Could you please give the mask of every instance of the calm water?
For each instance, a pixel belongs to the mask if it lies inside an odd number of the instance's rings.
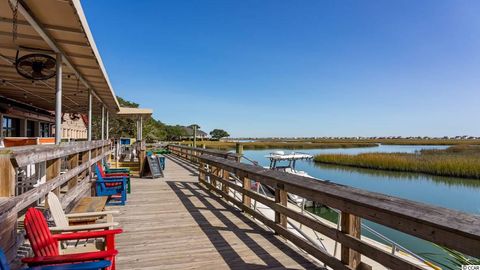
[[[480,181],[476,180],[448,177],[441,177],[415,173],[403,173],[356,168],[340,166],[317,164],[311,161],[299,161],[296,169],[305,171],[314,177],[371,191],[378,192],[403,198],[449,208],[480,215]],[[389,238],[420,255],[428,253],[442,253],[439,249],[429,243],[419,239],[365,220],[366,224]],[[337,153],[354,154],[370,152],[402,152],[411,153],[423,149],[444,149],[449,146],[442,146],[380,145],[379,147],[340,149],[322,149],[298,150],[298,152],[307,153],[314,155],[322,153]],[[281,150],[288,154],[293,150],[275,149],[267,150],[244,150],[245,157],[258,161],[263,166],[269,166],[269,160],[264,156],[272,152]],[[332,220],[336,219],[335,215],[323,209],[314,209],[318,214]],[[371,234],[365,233],[365,235],[374,238]],[[441,256],[437,256],[443,262]]]

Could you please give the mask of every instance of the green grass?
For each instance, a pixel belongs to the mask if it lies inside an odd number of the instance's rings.
[[[480,179],[480,146],[458,145],[442,150],[423,150],[417,153],[365,153],[356,155],[336,154],[323,154],[315,156],[314,161],[320,163],[351,166],[364,168],[396,171],[425,173],[435,175]]]
[[[275,149],[279,148],[284,149],[315,149],[338,148],[352,148],[371,147],[375,147],[379,145],[375,143],[349,143],[351,142],[343,143],[331,142],[327,143],[321,142],[311,142],[299,141],[295,142],[271,141],[260,141],[258,142],[250,142],[242,143],[245,150]],[[236,142],[209,141],[197,141],[197,146],[200,147],[204,146],[209,149],[230,150],[235,149]],[[186,142],[182,142],[182,144],[192,144],[191,140]]]

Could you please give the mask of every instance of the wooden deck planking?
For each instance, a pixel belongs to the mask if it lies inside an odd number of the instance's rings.
[[[122,207],[109,207],[122,212],[116,218],[125,232],[117,237],[117,246],[120,253],[117,258],[118,269],[284,269],[311,269],[318,268],[318,264],[302,252],[287,243],[280,237],[265,229],[222,200],[213,195],[198,184],[194,168],[189,164],[173,158],[167,158],[165,178],[155,179],[144,179],[132,178],[132,192],[128,197],[127,205]]]

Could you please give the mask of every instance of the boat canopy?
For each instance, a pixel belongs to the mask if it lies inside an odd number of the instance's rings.
[[[308,154],[302,153],[297,153],[293,152],[289,154],[286,154],[282,151],[277,151],[269,154],[264,157],[271,159],[269,160],[274,160],[278,161],[283,160],[308,160],[313,159],[313,156]]]

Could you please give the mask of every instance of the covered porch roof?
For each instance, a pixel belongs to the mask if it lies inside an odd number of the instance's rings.
[[[55,107],[55,77],[42,81],[32,81],[19,75],[15,67],[16,55],[20,57],[27,54],[36,53],[47,54],[55,58],[59,53],[63,57],[63,74],[62,78],[63,92],[62,112],[86,113],[88,109],[88,88],[93,92],[94,103],[104,105],[108,111],[115,113],[119,111],[120,107],[88,25],[79,0],[44,0],[40,1],[30,0],[0,0],[0,95],[33,106],[53,111]],[[96,112],[101,111],[101,105],[93,107]]]
[[[117,117],[124,118],[137,119],[141,117],[144,118],[150,117],[152,115],[153,111],[152,109],[142,108],[136,108],[124,107],[120,107],[120,109],[118,113],[117,112]]]

